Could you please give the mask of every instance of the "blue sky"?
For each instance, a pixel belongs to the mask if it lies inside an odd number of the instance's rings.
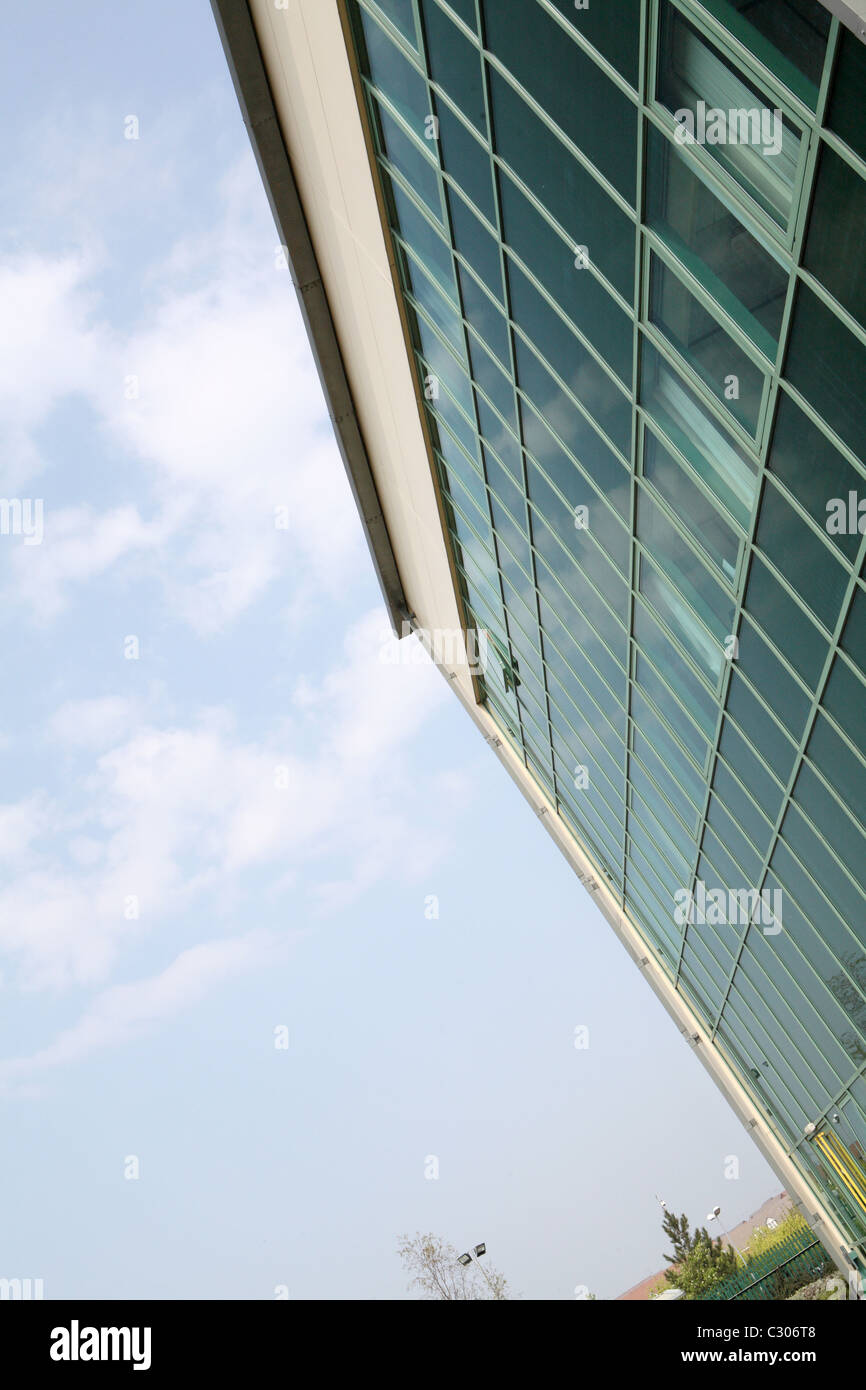
[[[50,3],[9,14],[1,88],[5,201],[0,278],[0,425],[3,497],[43,501],[42,544],[0,535],[0,609],[4,658],[0,827],[0,1170],[6,1195],[0,1276],[44,1279],[46,1297],[271,1298],[280,1284],[295,1298],[408,1297],[394,1245],[402,1231],[433,1230],[462,1247],[485,1239],[492,1259],[525,1298],[570,1299],[579,1285],[611,1298],[658,1267],[663,1246],[654,1192],[699,1223],[717,1202],[734,1224],[780,1187],[437,673],[424,661],[387,661],[387,624],[273,227],[208,6],[87,4]],[[723,1178],[727,1156],[740,1157],[738,1181]],[[578,1026],[589,1027],[589,1048],[573,1047]]]

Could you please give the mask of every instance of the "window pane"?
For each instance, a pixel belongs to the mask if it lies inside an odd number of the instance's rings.
[[[820,711],[807,748],[809,759],[819,766],[838,794],[862,824],[866,827],[866,777],[863,766],[841,739]]]
[[[442,100],[437,100],[437,114],[439,122],[439,152],[443,168],[460,186],[468,197],[491,224],[496,225],[496,212],[494,199],[492,170],[489,152],[446,105]]]
[[[709,751],[709,745],[685,710],[642,654],[637,651],[635,659],[635,684],[643,690],[684,747],[702,768],[706,767]]]
[[[778,489],[768,483],[765,487],[760,507],[756,537],[757,543],[800,596],[832,632],[836,624],[840,605],[847,586],[848,577],[835,552],[806,526]]]
[[[821,702],[866,759],[866,688],[853,671],[842,658],[837,656]]]
[[[662,568],[716,640],[720,647],[731,632],[734,619],[734,602],[688,546],[684,545],[677,531],[651,499],[645,489],[640,489],[638,497],[637,520],[637,536],[654,562]]]
[[[506,240],[540,283],[624,382],[631,383],[633,330],[631,319],[621,309],[588,268],[576,268],[575,249],[567,245],[527,200],[508,176],[503,173],[500,178],[503,220]]]
[[[819,0],[764,0],[756,5],[753,0],[703,0],[704,6],[722,22],[754,55],[807,104],[815,109],[831,16]]]
[[[789,275],[695,173],[689,163],[655,127],[649,127],[648,220],[705,288],[767,355],[775,358]]]
[[[731,414],[753,435],[757,432],[765,378],[763,373],[733,341],[729,335],[670,269],[652,254],[650,278],[650,321],[658,327]]]
[[[672,690],[706,734],[714,735],[717,716],[717,705],[715,699],[705,688],[674,645],[640,602],[635,602],[634,629],[635,638],[657,671],[663,673]]]
[[[558,222],[574,244],[587,244],[590,259],[627,300],[632,300],[634,283],[635,227],[629,218],[506,81],[497,72],[491,72],[492,103],[496,150]]]
[[[374,107],[380,128],[382,152],[415,192],[421,197],[439,223],[443,222],[438,175],[434,167],[422,153],[418,146],[405,133],[380,103],[375,103]]]
[[[507,323],[502,313],[478,284],[476,280],[463,266],[458,266],[458,276],[464,309],[464,316],[509,372],[511,361]]]
[[[719,746],[723,758],[761,806],[768,817],[774,822],[782,805],[783,793],[738,732],[730,720],[725,719]]]
[[[774,104],[665,0],[661,13],[658,97],[682,124],[682,135],[688,133],[784,228],[792,213],[801,137],[786,119],[774,116]]]
[[[866,436],[866,394],[862,389],[866,377],[866,349],[845,327],[835,314],[820,301],[805,285],[801,285],[797,295],[786,365],[786,376],[845,443],[861,457]]]
[[[787,784],[793,765],[796,750],[794,745],[755,696],[737,670],[733,670],[729,686],[726,705],[726,712],[732,716],[741,731],[761,754],[781,783]]]
[[[862,157],[866,159],[866,110],[864,110],[863,93],[866,88],[866,48],[862,42],[845,28],[841,26],[835,75],[832,89],[827,122],[828,126]]]
[[[408,40],[417,48],[417,44],[413,11],[412,0],[377,0],[379,7]]]
[[[484,7],[488,45],[520,83],[550,114],[552,118],[633,206],[635,196],[637,131],[636,108],[554,20],[533,0],[485,0]],[[605,120],[586,120],[586,111],[604,111]]]
[[[861,671],[866,673],[866,593],[858,587],[852,600],[842,637],[841,645],[856,663]]]
[[[430,115],[426,81],[370,15],[360,10],[367,54],[369,75],[374,83],[388,98],[420,139],[424,136],[426,116]]]
[[[866,325],[866,269],[863,256],[863,230],[866,223],[866,182],[834,151],[824,146],[822,151],[804,259],[806,266],[862,325]]]
[[[479,51],[432,0],[421,0],[420,7],[426,35],[430,72],[434,81],[438,83],[483,136],[487,136],[487,129],[482,78],[481,59]]]
[[[774,646],[812,689],[816,689],[828,651],[827,641],[802,612],[757,553],[752,560],[744,602],[746,610],[760,625]]]
[[[508,275],[511,297],[511,312],[513,319],[571,389],[576,398],[592,415],[612,441],[627,458],[630,454],[632,411],[630,401],[575,335],[570,327],[513,261],[508,262]]]
[[[779,476],[807,513],[826,530],[833,510],[830,504],[834,498],[843,501],[847,512],[849,492],[863,487],[862,477],[785,392],[779,392],[776,419],[767,467]],[[845,531],[835,534],[828,531],[829,538],[850,561],[854,561],[858,553],[860,540],[859,532],[851,533],[846,525]]]
[[[586,475],[624,520],[628,521],[630,505],[630,477],[624,466],[550,376],[519,335],[515,335],[515,353],[518,365],[518,385],[531,398],[532,406],[521,400],[521,408],[526,446],[554,481],[577,470],[552,431],[567,444]],[[562,487],[566,495],[571,495],[568,487]]]
[[[635,88],[638,83],[638,53],[640,30],[640,0],[617,0],[617,4],[595,4],[577,8],[572,0],[552,0],[556,7],[582,36],[588,40]]]
[[[738,538],[724,521],[710,499],[689,478],[678,462],[648,429],[644,437],[643,473],[672,509],[729,582],[735,579],[739,548]]]
[[[448,189],[448,199],[451,215],[456,249],[469,263],[490,291],[500,300],[502,296],[501,282],[502,278],[498,244],[456,190]]]
[[[497,410],[508,423],[514,422],[515,413],[512,381],[503,372],[494,359],[470,333],[470,350],[472,374],[475,381],[490,399]]]
[[[745,619],[740,624],[738,667],[773,710],[795,740],[799,741],[805,723],[810,701],[749,621]]]
[[[448,243],[438,234],[412,201],[393,179],[388,178],[387,182],[396,212],[395,228],[407,243],[415,250],[425,266],[435,277],[440,286],[456,304],[456,287],[451,252]]]
[[[741,447],[732,440],[678,374],[647,340],[643,338],[641,348],[641,402],[730,514],[744,529],[748,528],[758,484],[756,466]]]
[[[722,672],[723,648],[699,622],[691,609],[673,586],[648,561],[643,554],[640,561],[640,593],[645,596],[662,622],[705,674],[708,680],[715,686]]]

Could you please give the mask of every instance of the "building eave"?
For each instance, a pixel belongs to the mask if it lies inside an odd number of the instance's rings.
[[[330,416],[390,621],[397,635],[410,614],[351,391],[342,352],[289,154],[283,137],[253,20],[246,0],[210,0],[239,104],[273,215],[286,255]]]

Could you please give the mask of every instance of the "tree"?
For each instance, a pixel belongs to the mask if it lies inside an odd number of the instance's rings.
[[[663,1258],[676,1268],[666,1270],[665,1277],[668,1284],[680,1288],[687,1299],[699,1299],[712,1287],[735,1272],[737,1265],[736,1255],[731,1247],[723,1247],[721,1236],[713,1241],[705,1227],[696,1227],[692,1233],[687,1215],[676,1216],[666,1210],[661,1226],[672,1246],[673,1254],[666,1254]]]
[[[451,1301],[474,1300],[504,1300],[508,1298],[507,1282],[504,1276],[488,1265],[483,1272],[474,1259],[470,1265],[460,1265],[456,1247],[432,1233],[416,1233],[413,1238],[405,1234],[399,1238],[397,1251],[406,1271],[411,1277],[407,1287],[420,1289],[424,1298]]]
[[[667,1270],[665,1276],[670,1284],[682,1290],[684,1297],[693,1300],[703,1298],[714,1286],[734,1273],[736,1269],[736,1256],[731,1248],[723,1249],[720,1237],[716,1242],[700,1236],[687,1256],[676,1270]]]

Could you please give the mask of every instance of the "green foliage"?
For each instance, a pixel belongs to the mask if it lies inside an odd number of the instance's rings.
[[[685,1299],[695,1300],[703,1298],[707,1292],[731,1274],[736,1266],[736,1257],[730,1249],[722,1249],[720,1240],[716,1242],[699,1240],[693,1247],[689,1254],[676,1270],[666,1271],[666,1278],[671,1285],[682,1290]]]
[[[757,1258],[793,1237],[800,1237],[809,1231],[808,1224],[799,1212],[791,1208],[778,1222],[774,1230],[766,1226],[757,1227],[753,1233],[748,1245],[747,1255],[751,1258]]]
[[[666,1271],[665,1276],[668,1285],[682,1289],[685,1299],[700,1299],[712,1288],[735,1272],[737,1264],[736,1255],[730,1246],[724,1248],[721,1239],[712,1240],[705,1227],[696,1227],[692,1233],[686,1214],[676,1217],[672,1212],[666,1212],[662,1223],[663,1231],[670,1241],[674,1253],[663,1257],[675,1267]]]

